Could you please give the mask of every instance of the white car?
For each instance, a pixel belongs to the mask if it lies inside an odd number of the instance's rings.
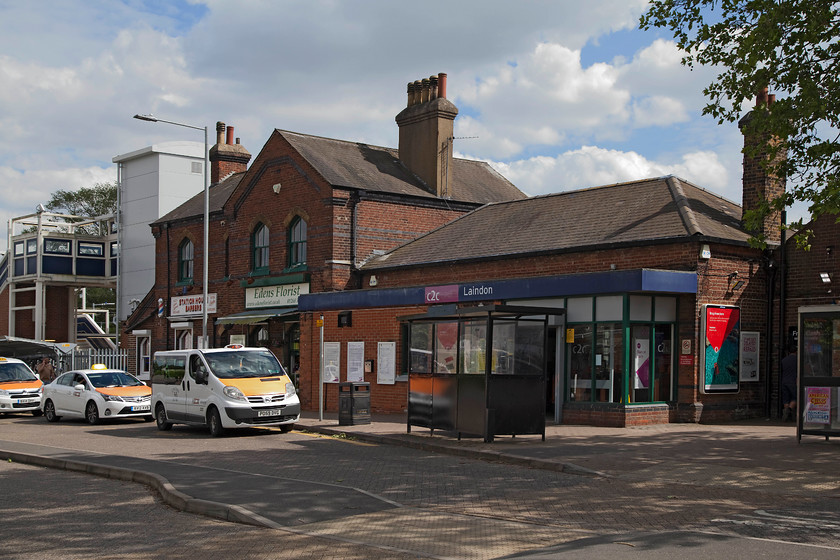
[[[30,412],[37,417],[41,414],[41,395],[43,384],[33,371],[21,360],[13,358],[0,357],[0,413]]]
[[[47,420],[54,423],[63,416],[85,418],[89,424],[96,424],[102,419],[140,417],[147,421],[151,421],[151,388],[132,375],[117,369],[107,369],[103,364],[96,364],[90,369],[70,371],[61,375],[53,382],[45,386],[41,399],[41,408]]]

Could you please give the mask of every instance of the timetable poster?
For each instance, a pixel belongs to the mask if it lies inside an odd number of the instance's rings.
[[[733,393],[739,391],[740,363],[740,307],[709,304],[703,307],[702,326],[705,342],[701,352],[703,383],[703,393]]]

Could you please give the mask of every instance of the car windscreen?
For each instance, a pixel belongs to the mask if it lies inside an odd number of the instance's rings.
[[[4,363],[0,363],[0,383],[20,381],[31,381],[37,379],[33,372],[24,364],[20,363],[13,363],[8,362]]]
[[[208,362],[212,371],[220,379],[266,377],[285,375],[285,370],[273,354],[268,351],[253,351],[231,350],[232,351],[215,352],[205,354],[205,358]]]
[[[115,371],[113,372],[88,373],[87,376],[91,384],[96,388],[100,388],[126,386],[139,386],[144,384],[140,381],[125,372]]]

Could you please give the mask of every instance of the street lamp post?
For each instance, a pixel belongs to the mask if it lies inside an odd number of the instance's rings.
[[[209,267],[209,173],[208,130],[207,126],[201,127],[173,121],[161,119],[150,114],[146,115],[135,114],[133,118],[140,120],[152,122],[160,122],[197,130],[203,130],[204,134],[204,193],[203,236],[204,252],[202,268],[203,268],[203,291],[202,314],[202,340],[205,348],[209,346],[209,341],[207,333],[208,321],[208,303],[209,281],[208,277]]]

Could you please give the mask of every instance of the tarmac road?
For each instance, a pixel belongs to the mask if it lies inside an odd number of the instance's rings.
[[[731,475],[727,486],[709,476],[708,468],[686,471],[687,481],[675,481],[679,462],[658,461],[650,446],[633,446],[628,442],[695,438],[695,445],[709,443],[708,429],[695,427],[596,433],[583,427],[552,427],[545,443],[524,438],[487,444],[417,433],[405,434],[405,425],[387,418],[367,426],[337,427],[334,420],[304,419],[305,428],[353,437],[319,437],[316,433],[253,431],[213,440],[202,430],[180,427],[160,433],[150,424],[130,422],[91,426],[70,420],[48,425],[43,419],[10,416],[0,419],[0,458],[17,453],[15,461],[0,463],[3,519],[26,519],[19,526],[4,524],[0,533],[16,558],[42,557],[48,552],[69,558],[114,549],[114,558],[199,556],[259,558],[283,557],[324,558],[556,558],[573,551],[576,557],[655,558],[657,554],[737,554],[743,557],[792,558],[837,558],[840,551],[840,509],[829,471],[819,480],[820,469],[812,473],[810,486],[793,481],[784,492],[768,491],[770,475],[741,457],[735,457],[758,483],[758,491]],[[46,457],[69,466],[95,462],[103,475],[137,470],[165,478],[194,510],[175,500],[175,507],[264,526],[252,527],[174,511],[144,485],[19,464],[25,458]],[[833,441],[801,456],[823,463],[840,454]],[[774,432],[755,432],[740,448],[756,447],[762,436],[773,442]],[[708,463],[727,474],[732,455]],[[57,510],[67,521],[56,526],[47,522]],[[609,437],[614,453],[605,452],[598,442]],[[53,528],[49,540],[38,539],[46,525]],[[674,444],[668,454],[675,461],[682,455]],[[714,436],[721,440],[737,439],[720,430]],[[542,462],[534,469],[520,464],[526,460]],[[150,536],[139,541],[128,537],[145,533]],[[616,456],[621,464],[609,464],[608,456]],[[587,467],[564,462],[568,456]],[[756,462],[767,458],[752,450]],[[606,476],[591,476],[600,467]],[[660,481],[646,477],[656,471]]]

